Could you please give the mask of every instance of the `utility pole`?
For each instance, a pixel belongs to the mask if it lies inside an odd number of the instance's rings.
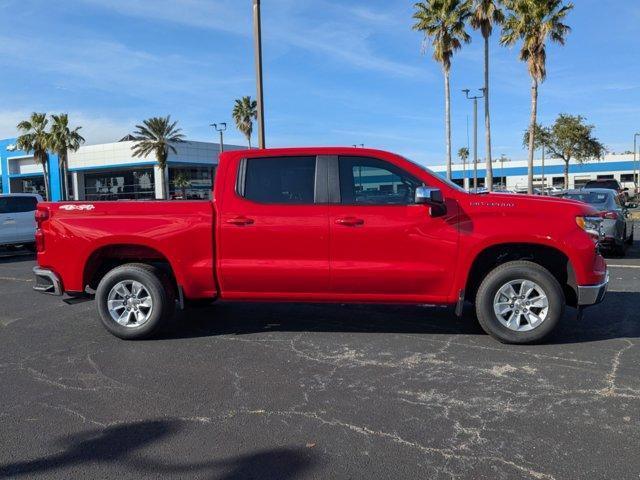
[[[543,145],[542,150],[542,188],[542,196],[546,195],[546,189],[545,168],[545,148]]]
[[[473,100],[474,110],[474,135],[473,133],[474,149],[473,159],[474,167],[474,192],[477,193],[478,189],[477,164],[478,162],[478,149],[477,126],[478,100],[484,98],[484,89],[478,89],[483,92],[483,95],[477,96],[470,96],[470,89],[466,89],[462,91],[465,93],[467,99]]]
[[[227,124],[223,122],[218,124],[214,123],[209,126],[212,126],[218,133],[219,131],[220,141],[220,153],[223,153],[224,151],[223,133],[226,129],[227,128]]]
[[[265,148],[264,106],[263,93],[262,58],[261,20],[260,0],[253,0],[253,20],[254,38],[255,60],[256,77],[257,99],[257,112],[258,134],[258,145],[261,150]]]
[[[639,182],[638,181],[638,175],[639,175],[637,163],[637,139],[640,135],[640,133],[634,133],[634,151],[633,174],[633,179],[635,191],[634,194],[637,197],[640,193],[638,186]]]

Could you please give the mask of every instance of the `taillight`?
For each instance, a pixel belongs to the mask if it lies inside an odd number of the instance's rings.
[[[38,228],[35,233],[35,239],[36,251],[39,252],[43,252],[45,248],[44,234],[41,229]]]
[[[609,219],[616,220],[618,219],[618,215],[617,212],[613,211],[609,211],[607,212],[602,212],[600,213],[600,217],[604,219]]]
[[[43,222],[49,219],[49,209],[45,206],[41,206],[39,205],[36,210],[35,213],[35,220],[38,227],[39,228],[40,228]]]
[[[589,235],[596,244],[604,238],[604,235],[602,229],[602,218],[599,216],[577,216],[576,221],[577,225]]]

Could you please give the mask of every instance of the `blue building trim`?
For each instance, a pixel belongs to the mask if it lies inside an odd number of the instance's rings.
[[[601,172],[634,171],[634,161],[621,161],[619,162],[606,162],[608,163],[593,162],[581,164],[570,164],[569,169],[569,174],[585,174]],[[494,177],[526,176],[529,173],[527,167],[506,167],[502,168],[494,163],[493,170]],[[559,176],[564,174],[564,165],[549,165],[544,168],[544,176],[555,175]],[[460,180],[464,178],[473,178],[473,164],[467,166],[466,177],[463,176],[463,171],[456,170],[452,172],[453,179]],[[542,176],[542,169],[541,165],[535,165],[533,171],[534,175],[538,176]],[[486,176],[486,168],[478,168],[477,173],[478,177],[482,178]],[[446,177],[446,171],[436,171],[441,176]]]
[[[20,150],[7,151],[7,146],[15,144],[17,138],[0,139],[0,163],[2,175],[2,188],[4,193],[10,193],[10,182],[11,178],[37,177],[44,175],[40,172],[36,172],[28,174],[11,174],[9,167],[9,160],[14,158],[27,157],[31,157],[30,153]],[[49,169],[49,193],[51,201],[57,201],[61,200],[61,179],[58,164],[58,156],[54,154],[49,154],[49,159],[48,163]]]
[[[157,163],[154,161],[149,161],[147,162],[143,162],[120,164],[106,165],[100,166],[84,167],[70,168],[69,171],[72,172],[77,172],[99,170],[120,170],[132,167],[138,167],[143,166],[148,167],[152,167]],[[173,165],[173,163],[170,164]]]

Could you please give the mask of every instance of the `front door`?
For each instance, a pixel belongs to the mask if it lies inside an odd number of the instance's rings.
[[[448,221],[453,212],[442,217],[432,217],[428,206],[414,204],[415,188],[425,183],[390,162],[368,157],[343,156],[337,159],[339,182],[339,199],[329,207],[331,287],[334,294],[355,300],[372,301],[396,301],[423,302],[443,300],[450,294],[458,243],[458,232],[453,222]]]
[[[329,293],[328,222],[328,208],[326,202],[327,175],[324,161],[313,156],[256,157],[240,160],[236,166],[230,165],[234,170],[232,177],[224,185],[225,192],[220,210],[218,252],[221,291],[226,298],[305,299],[321,298]]]

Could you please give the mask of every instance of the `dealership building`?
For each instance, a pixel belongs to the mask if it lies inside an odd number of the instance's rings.
[[[162,173],[153,155],[146,158],[133,157],[134,140],[129,135],[119,142],[82,146],[75,152],[70,152],[68,160],[68,181],[70,197],[77,200],[112,200],[161,198]],[[176,153],[170,152],[168,158],[168,166],[164,174],[170,198],[209,199],[220,152],[219,143],[186,141],[175,145]],[[0,169],[2,193],[39,193],[44,197],[44,179],[41,166],[35,162],[32,154],[18,150],[15,145],[16,138],[0,140]],[[52,200],[61,200],[62,182],[57,155],[49,154],[49,173],[50,195]],[[186,187],[179,182],[177,188],[174,181],[177,177],[189,179]],[[246,147],[224,144],[225,150],[238,150]]]
[[[623,187],[634,188],[634,171],[636,183],[638,179],[638,168],[640,162],[634,162],[634,154],[612,154],[599,161],[591,161],[580,164],[572,160],[569,166],[569,188],[581,188],[588,180],[603,179],[614,179],[619,181]],[[494,185],[503,185],[510,190],[517,190],[526,189],[528,180],[528,172],[527,161],[502,161],[498,158],[492,164]],[[557,159],[546,159],[543,165],[542,159],[538,158],[534,162],[534,186],[538,188],[554,186],[564,188],[564,161]],[[452,167],[452,181],[468,189],[473,187],[473,161],[467,161],[466,168],[461,164],[456,163]],[[478,186],[483,187],[485,183],[486,170],[484,161],[479,161],[477,168]],[[446,164],[429,167],[442,176],[446,176]]]
[[[161,198],[163,173],[152,155],[146,158],[133,157],[133,139],[128,135],[119,142],[81,146],[77,152],[70,152],[68,162],[68,180],[70,199],[95,201],[104,200],[150,199]],[[210,197],[220,150],[219,143],[188,141],[175,144],[176,153],[169,152],[168,167],[164,172],[169,198],[206,199]],[[1,192],[6,193],[39,193],[44,196],[44,180],[41,166],[36,164],[32,154],[18,150],[15,145],[16,138],[0,140],[0,158]],[[634,162],[632,154],[617,155],[613,154],[601,160],[580,164],[572,162],[569,169],[569,188],[579,188],[591,179],[616,179],[625,187],[632,189],[634,184]],[[525,189],[527,185],[527,161],[502,161],[498,158],[493,164],[494,185],[502,185],[511,190]],[[541,159],[535,159],[534,182],[536,187],[564,186],[564,165],[562,161],[548,158],[543,165]],[[61,200],[62,183],[57,155],[49,154],[49,181],[52,200]],[[453,181],[469,189],[473,186],[473,162],[467,162],[466,169],[459,162],[452,166]],[[484,162],[478,162],[477,174],[479,187],[484,186],[486,173]],[[429,167],[442,176],[446,175],[446,165]],[[225,144],[224,148],[230,150],[244,149],[245,147]],[[176,182],[178,177],[189,182]]]

